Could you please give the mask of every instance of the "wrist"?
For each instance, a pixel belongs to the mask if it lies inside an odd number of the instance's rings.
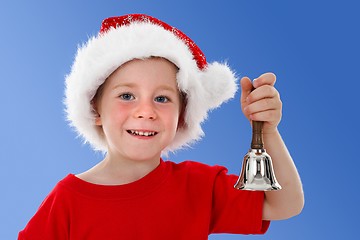
[[[276,127],[264,128],[263,131],[263,135],[268,135],[266,136],[273,135],[277,135],[279,132],[277,126]]]

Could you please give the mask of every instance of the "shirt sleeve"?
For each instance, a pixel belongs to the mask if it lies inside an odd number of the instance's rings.
[[[36,240],[40,239],[63,240],[68,239],[69,226],[68,222],[68,213],[66,205],[66,201],[64,196],[64,192],[61,188],[59,183],[50,193],[45,199],[40,206],[38,210],[35,214],[30,220],[26,226],[23,230],[19,232],[18,236],[18,240]]]
[[[210,233],[226,233],[249,234],[264,234],[269,227],[270,221],[262,220],[262,216],[264,197],[264,192],[256,191],[252,191],[238,190],[233,187],[236,182],[238,177],[235,175],[228,175],[226,168],[219,167],[220,169],[216,177],[213,190],[212,219],[210,227]]]

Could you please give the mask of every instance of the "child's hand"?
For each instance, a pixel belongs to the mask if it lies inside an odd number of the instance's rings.
[[[241,107],[244,114],[250,121],[264,121],[263,129],[263,133],[271,133],[277,131],[277,127],[281,119],[282,113],[282,104],[279,93],[274,86],[276,80],[276,76],[272,73],[265,73],[259,77],[252,83],[248,77],[243,77],[240,82],[242,91],[241,96]]]

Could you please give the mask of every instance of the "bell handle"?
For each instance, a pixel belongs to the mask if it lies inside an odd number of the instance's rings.
[[[262,134],[263,126],[264,121],[253,121],[252,124],[252,136],[251,149],[262,149],[264,148],[263,139],[263,132]]]

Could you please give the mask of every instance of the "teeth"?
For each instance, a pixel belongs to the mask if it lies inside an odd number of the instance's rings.
[[[129,130],[130,133],[134,135],[141,136],[152,136],[156,135],[156,132],[145,132],[141,131]]]

